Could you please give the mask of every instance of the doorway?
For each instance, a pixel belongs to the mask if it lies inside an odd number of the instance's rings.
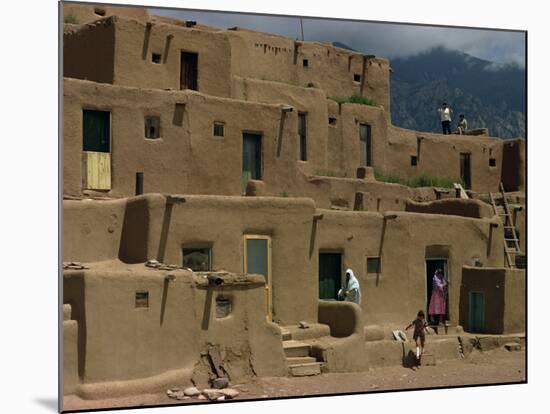
[[[443,272],[445,280],[447,283],[447,295],[445,299],[446,303],[446,308],[445,321],[449,319],[449,300],[450,286],[448,273],[448,269],[447,258],[439,257],[433,258],[426,258],[426,296],[425,301],[426,311],[426,315],[428,315],[428,323],[434,323],[435,321],[431,320],[428,312],[429,306],[430,301],[433,289],[433,278],[436,270],[440,268]]]
[[[471,189],[471,153],[460,153],[460,176],[464,184],[464,189]]]
[[[372,166],[372,150],[371,127],[369,124],[360,124],[360,166]]]
[[[502,157],[501,180],[505,192],[518,191],[519,187],[520,157],[518,142],[507,142],[502,147]]]
[[[484,329],[485,303],[485,297],[483,292],[469,292],[469,332],[474,333],[482,333]]]
[[[100,190],[111,190],[111,111],[105,111],[83,109],[82,115],[83,117],[82,131],[83,137],[82,145],[83,153],[83,183],[85,189]]]
[[[190,52],[181,52],[180,71],[180,89],[198,90],[198,54]]]
[[[319,299],[337,299],[338,292],[341,288],[342,274],[342,254],[333,252],[324,252],[319,254]]]
[[[242,189],[243,195],[246,191],[246,187],[249,180],[262,180],[262,138],[261,134],[247,133],[243,133],[242,156]]]
[[[266,317],[270,322],[272,319],[272,288],[271,265],[271,239],[269,236],[259,235],[244,235],[244,242],[243,251],[244,255],[243,264],[243,272],[263,275],[265,279],[265,293]]]

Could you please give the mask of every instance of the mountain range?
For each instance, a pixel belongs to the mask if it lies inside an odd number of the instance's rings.
[[[470,129],[479,128],[488,128],[491,136],[506,138],[525,137],[526,120],[525,69],[516,64],[499,65],[458,51],[437,47],[426,52],[405,58],[395,58],[390,60],[391,72],[391,116],[393,125],[420,131],[441,132],[441,124],[437,110],[443,102],[447,102],[453,110],[452,129],[456,129],[459,114],[464,114]],[[334,42],[335,46],[354,50],[342,43]]]

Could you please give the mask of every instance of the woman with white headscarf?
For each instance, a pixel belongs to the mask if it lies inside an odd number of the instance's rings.
[[[359,283],[352,270],[348,268],[346,271],[346,285],[338,291],[338,300],[350,301],[360,305],[361,301],[361,295]]]

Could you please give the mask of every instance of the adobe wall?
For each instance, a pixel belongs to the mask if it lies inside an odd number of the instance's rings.
[[[294,114],[285,117],[285,123],[290,121],[294,131],[294,135],[298,135],[298,119],[295,112],[306,112],[306,161],[299,160],[298,151],[298,140],[295,140],[295,158],[299,169],[307,173],[313,174],[317,171],[326,169],[327,164],[328,120],[325,91],[315,88],[303,88],[277,82],[249,79],[233,76],[232,98],[263,103],[289,105],[293,107]],[[285,142],[285,146],[290,144]]]
[[[102,18],[114,16],[122,16],[129,18],[145,21],[149,20],[150,16],[146,8],[144,7],[132,7],[126,6],[122,7],[118,7],[107,4],[95,4],[88,5],[80,3],[81,4],[73,4],[65,1],[61,3],[64,17],[65,18],[71,17],[76,19],[77,24],[87,24]]]
[[[144,88],[171,89],[180,90],[180,65],[181,51],[198,53],[198,91],[205,94],[222,97],[231,97],[231,52],[227,38],[223,33],[162,23],[154,23],[149,28],[145,23],[136,20],[118,19],[116,26],[116,39],[117,51],[114,63],[114,84]],[[152,53],[161,54],[161,61],[157,64],[152,61]]]
[[[337,212],[329,210],[317,210],[323,213],[323,219],[318,222],[318,251],[334,251],[343,253],[343,269],[351,267],[360,283],[362,294],[362,308],[366,324],[401,324],[410,322],[419,310],[426,307],[426,289],[425,258],[430,257],[447,257],[450,282],[450,317],[453,324],[458,322],[459,299],[463,265],[471,263],[472,258],[478,258],[486,265],[501,266],[504,262],[502,244],[502,227],[490,230],[490,220],[438,215],[396,212],[397,218],[384,221],[382,215],[368,212]],[[367,274],[366,257],[381,257],[381,274]]]
[[[63,261],[93,262],[97,261],[112,260],[118,258],[126,209],[126,199],[112,201],[68,200],[63,200]]]
[[[315,322],[317,318],[317,294],[318,290],[317,259],[314,253],[316,241],[313,232],[313,216],[316,208],[310,199],[285,198],[193,196],[185,196],[185,202],[166,208],[166,198],[158,194],[152,194],[132,199],[135,203],[146,198],[150,217],[146,230],[140,230],[148,235],[140,240],[147,244],[145,256],[135,257],[135,261],[142,261],[146,258],[155,258],[163,262],[182,265],[181,248],[184,244],[206,243],[212,246],[213,269],[240,273],[243,269],[243,234],[255,234],[270,236],[272,241],[273,319],[284,324],[296,323],[302,320]],[[143,227],[143,222],[128,222],[128,228]],[[296,292],[300,292],[301,301],[296,301]],[[145,251],[136,245],[134,251]],[[215,223],[223,223],[222,227]]]
[[[463,271],[460,304],[460,323],[466,331],[470,331],[469,320],[469,292],[483,292],[485,299],[484,319],[485,323],[483,333],[496,334],[520,333],[525,331],[525,271],[518,269],[491,267],[480,268],[464,266]]]
[[[481,201],[473,199],[445,199],[429,202],[415,202],[411,200],[407,200],[405,210],[409,212],[450,215],[455,215],[474,218],[492,218],[494,214],[492,207]]]
[[[242,139],[243,130],[262,133],[263,175],[266,185],[281,188],[289,187],[296,177],[297,120],[295,112],[288,114],[281,133],[281,105],[270,105],[208,97],[192,91],[162,91],[101,85],[73,79],[64,79],[64,194],[80,195],[82,191],[82,108],[111,110],[112,142],[111,164],[112,176],[112,190],[103,193],[113,197],[129,196],[135,194],[135,175],[137,171],[144,172],[144,191],[196,194],[238,195],[242,193],[241,177]],[[156,115],[161,117],[160,139],[145,139],[143,117],[147,115]],[[213,121],[225,122],[225,135],[222,139],[213,136]],[[185,105],[180,114],[177,104]],[[281,147],[277,145],[282,134]]]
[[[122,394],[133,391],[122,388],[119,382],[139,379],[148,382],[166,373],[181,372],[171,380],[179,384],[189,383],[191,373],[201,386],[206,386],[207,374],[201,361],[201,352],[208,351],[208,345],[219,345],[232,380],[237,381],[253,372],[261,376],[278,376],[286,373],[280,335],[275,325],[267,322],[263,313],[257,311],[264,306],[263,279],[259,276],[250,276],[234,282],[229,282],[217,288],[209,287],[200,278],[185,270],[163,271],[149,269],[141,265],[93,269],[82,271],[66,271],[64,275],[64,303],[74,303],[86,310],[74,316],[85,332],[79,343],[79,365],[81,385],[76,393],[91,398],[99,398],[109,394]],[[220,319],[216,317],[215,299],[219,294],[232,299],[232,310],[229,316]],[[148,291],[148,307],[135,307],[135,293]],[[166,273],[175,274],[175,281],[165,281]],[[158,388],[170,385],[158,383]],[[70,283],[77,278],[81,283]]]
[[[86,79],[97,82],[106,83],[114,83],[115,39],[115,22],[117,17],[102,19],[85,25],[68,28],[64,31],[63,42],[63,77]]]
[[[297,41],[281,36],[239,28],[238,29],[225,31],[231,44],[232,66],[232,74],[244,78],[253,78],[293,84],[297,86],[306,87],[311,84],[324,90],[328,96],[349,96],[360,93],[363,86],[363,95],[370,96],[389,113],[389,63],[386,59],[372,57],[366,58],[361,54],[322,43]],[[354,82],[354,74],[360,75],[365,82]],[[307,66],[303,63],[307,59]]]

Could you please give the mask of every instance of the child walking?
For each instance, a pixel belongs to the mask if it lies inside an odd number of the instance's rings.
[[[423,352],[425,341],[425,333],[429,333],[425,319],[425,314],[421,309],[417,314],[417,318],[410,323],[405,329],[406,330],[411,329],[409,328],[414,327],[413,339],[416,343],[416,358],[417,366],[421,366],[421,356]]]

